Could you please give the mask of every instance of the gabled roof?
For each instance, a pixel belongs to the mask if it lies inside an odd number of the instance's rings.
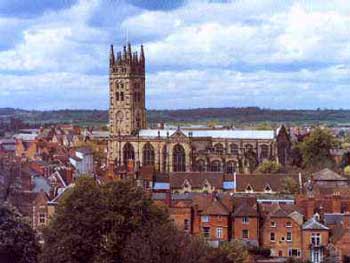
[[[185,172],[181,173],[171,173],[169,174],[169,178],[170,184],[172,189],[178,189],[183,187],[183,183],[187,180],[193,189],[194,188],[203,188],[203,184],[204,184],[206,180],[210,185],[215,187],[217,189],[221,189],[223,186],[223,181],[224,175],[223,173],[207,172]]]
[[[258,217],[257,207],[252,207],[252,206],[245,202],[246,203],[242,203],[237,209],[236,208],[233,214],[234,217]]]
[[[315,173],[313,179],[316,181],[347,181],[347,179],[346,178],[341,176],[333,171],[327,168],[324,169],[320,171]]]
[[[214,197],[209,206],[204,210],[203,210],[201,214],[204,215],[229,215],[229,210],[222,204],[220,200],[215,197]]]
[[[302,230],[329,230],[329,228],[317,221],[315,217],[312,217],[312,218],[308,220],[308,221],[304,223],[302,228],[304,229]]]

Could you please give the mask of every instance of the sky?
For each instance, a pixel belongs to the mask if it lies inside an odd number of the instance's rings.
[[[0,0],[0,107],[10,107],[41,110],[64,109],[108,109],[108,60],[110,44],[114,44],[116,53],[129,40],[134,50],[139,50],[141,44],[145,46],[146,66],[146,108],[151,109],[170,109],[216,107],[241,107],[254,106],[277,109],[341,109],[350,109],[350,6],[347,0],[307,1],[271,0],[70,0]]]

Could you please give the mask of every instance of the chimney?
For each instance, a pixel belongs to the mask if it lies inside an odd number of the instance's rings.
[[[332,203],[332,213],[341,213],[341,197],[339,192],[334,192],[332,196],[331,205]]]
[[[238,191],[237,190],[237,172],[234,172],[234,192]]]
[[[304,192],[303,191],[303,186],[302,175],[303,174],[299,173],[299,177],[298,180],[299,178],[299,183],[300,193]]]
[[[315,210],[315,199],[312,195],[312,197],[310,197],[305,201],[307,202],[306,205],[306,217],[307,219],[311,218],[314,214]]]

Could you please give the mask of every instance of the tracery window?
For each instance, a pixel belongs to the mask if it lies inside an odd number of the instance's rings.
[[[127,161],[130,160],[135,160],[135,154],[133,146],[129,143],[126,143],[123,148],[123,155],[124,163],[127,164]]]
[[[213,161],[212,161],[210,165],[210,170],[213,172],[220,172],[221,170],[221,162],[217,160]]]
[[[153,165],[154,167],[155,161],[155,154],[153,146],[149,143],[146,143],[143,149],[143,165]]]
[[[183,147],[180,145],[178,144],[174,147],[173,152],[173,171],[176,172],[184,172],[186,169],[185,155],[185,151]]]

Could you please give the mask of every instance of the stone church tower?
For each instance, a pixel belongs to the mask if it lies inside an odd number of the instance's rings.
[[[146,128],[147,124],[146,120],[145,97],[145,60],[143,46],[141,45],[140,57],[137,52],[132,52],[130,42],[127,47],[124,46],[123,52],[118,52],[116,56],[115,56],[112,44],[110,54],[109,80],[110,102],[109,119],[110,123],[110,136],[129,135],[133,135],[140,129]]]

